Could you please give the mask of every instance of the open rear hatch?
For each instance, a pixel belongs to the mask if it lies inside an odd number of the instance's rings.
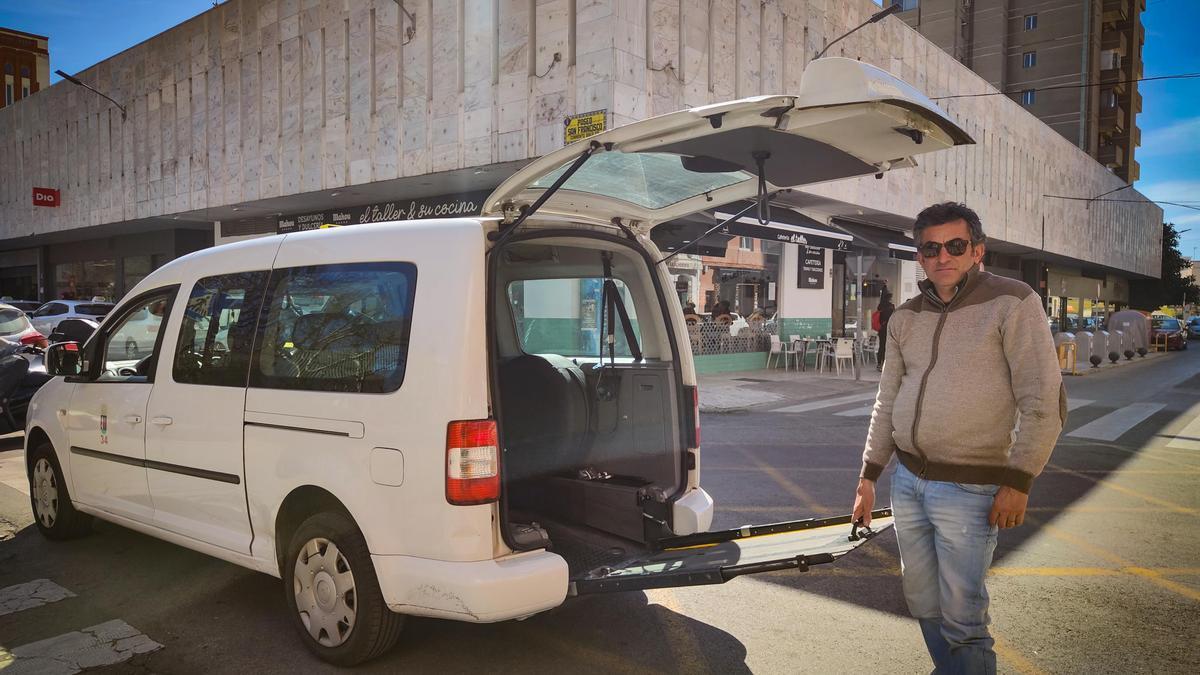
[[[875,66],[844,58],[823,58],[807,65],[798,94],[756,97],[673,112],[609,130],[538,158],[503,182],[485,201],[481,215],[502,215],[505,224],[513,223],[536,204],[536,213],[604,226],[618,219],[623,224],[649,227],[780,189],[797,187],[914,166],[915,156],[974,142],[967,134],[918,90]]]
[[[515,549],[548,548],[568,559],[574,594],[723,582],[741,574],[830,563],[874,535],[852,536],[850,516],[748,527],[722,532],[690,534],[706,524],[713,505],[700,490],[687,491],[697,465],[698,444],[688,438],[685,410],[691,400],[672,333],[679,309],[667,307],[650,233],[658,225],[737,201],[757,199],[760,220],[772,191],[914,166],[914,156],[974,141],[918,90],[876,67],[849,59],[825,58],[808,64],[797,95],[763,96],[679,111],[609,130],[536,159],[499,186],[486,201],[481,214],[501,217],[500,231],[493,234],[490,280],[493,306],[490,325],[503,457],[502,521],[507,543]],[[527,285],[574,281],[592,289],[561,294],[573,307],[570,343],[584,331],[582,317],[601,317],[587,348],[520,345],[549,315],[516,310],[535,294]],[[599,311],[614,295],[598,292],[615,278],[630,290],[630,317]],[[617,431],[598,441],[603,451],[636,448],[636,462],[597,461],[598,431],[606,425]],[[699,493],[703,517],[676,517],[674,508]],[[593,249],[564,238],[564,227],[574,236],[612,240]],[[642,346],[614,358],[612,344],[621,340]],[[874,533],[891,526],[890,512],[877,513]],[[607,354],[599,350],[599,333],[606,332]],[[526,221],[531,232],[516,233]]]
[[[571,577],[570,595],[576,595],[698,585],[720,584],[742,575],[790,569],[806,571],[813,565],[831,563],[893,526],[891,509],[882,509],[872,513],[872,528],[868,529],[852,524],[850,516],[795,521],[689,535],[659,540],[659,550],[626,559],[614,564],[597,567]]]

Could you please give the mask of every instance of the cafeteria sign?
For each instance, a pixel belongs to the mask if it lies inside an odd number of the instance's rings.
[[[566,117],[564,121],[564,144],[569,144],[596,135],[606,130],[607,109],[603,109]]]

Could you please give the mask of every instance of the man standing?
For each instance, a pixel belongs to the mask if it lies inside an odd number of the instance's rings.
[[[1025,283],[980,271],[985,238],[979,216],[965,205],[951,202],[926,207],[914,222],[914,236],[927,279],[920,284],[921,294],[896,309],[889,322],[889,348],[870,425],[853,512],[869,524],[875,497],[875,483],[894,453],[899,460],[890,487],[900,553],[904,593],[912,616],[917,618],[937,673],[995,673],[995,655],[988,627],[988,596],[984,582],[996,545],[998,529],[1022,525],[1031,484],[1045,466],[1066,418],[1066,400],[1057,359],[1039,296]]]

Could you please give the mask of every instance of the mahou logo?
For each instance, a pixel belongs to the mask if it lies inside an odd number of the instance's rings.
[[[59,206],[60,201],[60,192],[58,189],[34,187],[32,197],[34,206],[55,207]]]

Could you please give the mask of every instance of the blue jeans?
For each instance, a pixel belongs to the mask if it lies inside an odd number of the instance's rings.
[[[987,523],[998,486],[922,480],[902,465],[898,465],[891,482],[891,499],[901,560],[903,590],[911,614],[918,620],[937,674],[995,673],[996,661],[992,640],[987,627],[989,598],[984,584],[996,545],[998,528]]]

